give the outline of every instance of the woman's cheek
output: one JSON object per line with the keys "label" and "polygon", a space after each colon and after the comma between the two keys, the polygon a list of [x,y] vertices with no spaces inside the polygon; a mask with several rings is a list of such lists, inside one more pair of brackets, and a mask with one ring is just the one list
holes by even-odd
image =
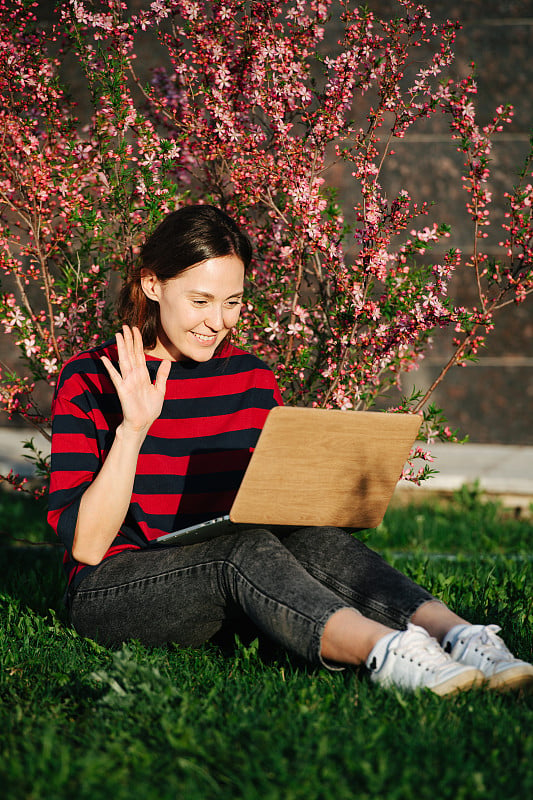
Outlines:
{"label": "woman's cheek", "polygon": [[239,319],[240,315],[240,307],[234,311],[226,317],[225,324],[226,327],[230,328],[234,327],[237,323]]}

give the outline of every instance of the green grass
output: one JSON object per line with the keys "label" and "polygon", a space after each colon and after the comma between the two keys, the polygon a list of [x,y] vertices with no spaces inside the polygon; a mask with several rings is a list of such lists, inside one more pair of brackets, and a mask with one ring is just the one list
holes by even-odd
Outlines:
{"label": "green grass", "polygon": [[[353,670],[336,673],[310,669],[280,652],[238,642],[228,653],[208,644],[199,650],[170,648],[147,649],[133,642],[114,652],[80,637],[67,625],[61,608],[62,580],[58,548],[14,542],[12,537],[39,542],[52,541],[42,521],[42,508],[22,497],[0,494],[1,533],[0,562],[0,784],[4,800],[85,800],[142,798],[147,800],[241,798],[248,800],[343,800],[353,798],[511,800],[533,795],[533,697],[477,691],[444,700],[425,692],[410,696],[373,687]],[[370,533],[367,543],[386,552],[393,562],[474,621],[496,621],[504,627],[507,641],[523,657],[531,658],[533,643],[531,521],[506,516],[496,505],[480,503],[478,497],[464,491],[454,502],[390,511],[380,528]]]}

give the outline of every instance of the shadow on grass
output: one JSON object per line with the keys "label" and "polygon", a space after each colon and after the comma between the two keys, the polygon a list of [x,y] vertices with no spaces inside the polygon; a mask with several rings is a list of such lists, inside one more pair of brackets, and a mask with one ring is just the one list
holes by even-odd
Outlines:
{"label": "shadow on grass", "polygon": [[46,615],[50,608],[54,610],[62,620],[66,620],[66,612],[62,601],[65,585],[65,580],[62,565],[62,549],[55,546],[17,546],[1,545],[0,550],[0,594],[10,596],[40,615]]}
{"label": "shadow on grass", "polygon": [[0,594],[11,597],[41,615],[47,615],[49,609],[53,609],[61,619],[67,619],[62,600],[65,587],[65,577],[62,566],[63,550],[46,521],[47,507],[46,497],[38,500],[28,495],[7,490],[0,490]]}

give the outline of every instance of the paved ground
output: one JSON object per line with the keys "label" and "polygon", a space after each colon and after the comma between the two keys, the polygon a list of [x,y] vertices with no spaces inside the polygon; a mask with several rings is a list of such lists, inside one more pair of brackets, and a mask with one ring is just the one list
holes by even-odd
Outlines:
{"label": "paved ground", "polygon": [[429,448],[435,459],[432,467],[440,472],[418,487],[410,485],[399,485],[396,494],[404,498],[424,497],[432,493],[449,494],[465,485],[479,484],[479,489],[488,495],[499,499],[507,506],[526,512],[533,502],[533,446],[470,444],[463,445],[438,443]]}
{"label": "paved ground", "polygon": [[[396,491],[396,497],[401,500],[423,498],[436,494],[448,494],[467,484],[478,482],[481,490],[488,495],[498,497],[507,505],[516,509],[527,510],[533,502],[533,446],[517,446],[476,444],[454,445],[438,443],[430,448],[435,460],[433,466],[440,472],[420,487],[401,483]],[[32,473],[31,465],[24,457],[23,441],[32,438],[43,452],[49,452],[49,443],[38,434],[25,430],[0,428],[0,474],[6,474],[10,469],[29,477]]]}
{"label": "paved ground", "polygon": [[24,449],[23,442],[33,439],[36,447],[44,453],[50,453],[50,447],[49,442],[36,431],[26,428],[22,429],[13,427],[11,428],[0,428],[0,474],[5,476],[12,468],[14,472],[26,477],[30,477],[33,473],[32,464],[23,456],[30,451]]}

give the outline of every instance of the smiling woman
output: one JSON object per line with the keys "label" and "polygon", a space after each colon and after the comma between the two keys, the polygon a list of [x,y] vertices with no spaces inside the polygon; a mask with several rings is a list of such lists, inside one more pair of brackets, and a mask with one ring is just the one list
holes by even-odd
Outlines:
{"label": "smiling woman", "polygon": [[124,325],[113,340],[69,360],[61,372],[54,400],[49,520],[64,543],[69,584],[67,599],[73,624],[80,633],[112,645],[133,638],[151,644],[199,645],[223,629],[235,631],[245,622],[309,661],[333,669],[366,663],[374,682],[411,689],[428,688],[441,696],[484,683],[497,690],[533,684],[533,666],[514,658],[497,634],[497,626],[471,625],[344,530],[328,527],[300,527],[280,532],[277,526],[240,526],[236,532],[193,544],[163,546],[155,541],[163,534],[228,513],[269,411],[282,400],[272,371],[256,357],[231,344],[228,336],[240,317],[245,272],[251,260],[251,244],[232,219],[212,206],[190,206],[169,214],[147,240],[139,262],[127,280],[119,299]]}
{"label": "smiling woman", "polygon": [[242,302],[244,275],[244,264],[238,256],[229,255],[207,260],[186,270],[169,281],[161,282],[153,270],[143,269],[141,275],[141,286],[146,296],[159,305],[160,329],[155,347],[146,351],[151,356],[177,361],[187,358],[197,361],[208,361],[238,321]]}

